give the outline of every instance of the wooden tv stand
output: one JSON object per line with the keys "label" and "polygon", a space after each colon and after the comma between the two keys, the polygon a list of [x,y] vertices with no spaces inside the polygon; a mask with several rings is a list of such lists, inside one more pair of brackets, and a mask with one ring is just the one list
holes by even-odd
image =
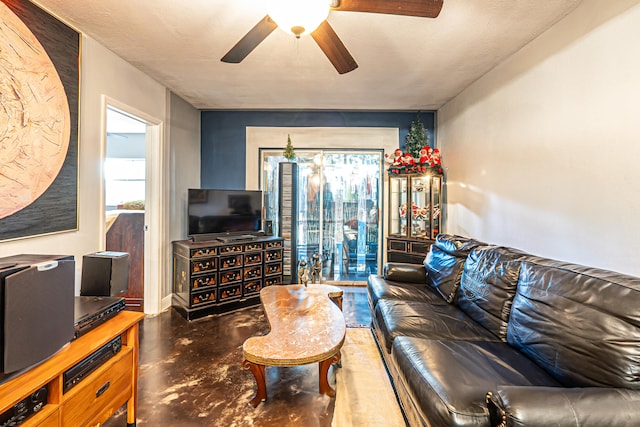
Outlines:
{"label": "wooden tv stand", "polygon": [[[120,407],[127,403],[127,424],[135,427],[136,421],[138,363],[139,349],[138,345],[139,329],[138,324],[145,315],[137,312],[123,311],[111,319],[68,344],[61,350],[45,362],[6,382],[0,384],[0,415],[42,387],[47,387],[48,391],[47,403],[37,412],[20,425],[24,427],[83,426],[94,426],[101,425]],[[63,393],[63,373],[111,341],[119,335],[122,339],[122,349],[65,393]]]}
{"label": "wooden tv stand", "polygon": [[284,238],[269,236],[256,236],[252,239],[226,242],[214,241],[198,241],[182,240],[173,242],[173,307],[189,321],[204,316],[224,313],[241,308],[260,304],[259,296],[261,289],[273,285],[279,285],[283,283]]}

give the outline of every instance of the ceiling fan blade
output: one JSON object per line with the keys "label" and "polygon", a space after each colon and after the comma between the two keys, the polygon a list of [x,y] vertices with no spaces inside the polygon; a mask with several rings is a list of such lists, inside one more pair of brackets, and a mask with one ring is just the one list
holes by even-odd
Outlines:
{"label": "ceiling fan blade", "polygon": [[434,18],[438,16],[443,6],[443,0],[339,0],[339,5],[333,8],[334,10],[376,13],[396,15],[400,15],[420,17]]}
{"label": "ceiling fan blade", "polygon": [[320,25],[311,35],[332,64],[333,64],[340,75],[351,71],[357,68],[357,64],[329,23],[325,20]]}
{"label": "ceiling fan blade", "polygon": [[234,46],[221,60],[222,62],[233,63],[239,63],[250,53],[269,35],[277,28],[277,24],[267,15],[260,21],[241,39]]}

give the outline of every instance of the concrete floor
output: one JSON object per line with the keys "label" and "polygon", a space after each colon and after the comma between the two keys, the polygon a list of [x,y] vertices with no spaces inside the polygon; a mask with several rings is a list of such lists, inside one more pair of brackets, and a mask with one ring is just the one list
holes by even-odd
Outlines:
{"label": "concrete floor", "polygon": [[[268,333],[268,325],[261,307],[257,306],[218,316],[212,316],[189,322],[172,309],[157,316],[144,318],[141,326],[140,347],[139,400],[137,418],[137,426],[225,426],[279,426],[329,427],[332,420],[335,400],[318,393],[318,364],[289,368],[267,367],[267,386],[268,400],[254,408],[248,403],[257,389],[251,372],[242,370],[242,344],[248,337]],[[344,286],[343,310],[347,325],[353,327],[368,327],[371,321],[367,300],[366,286]],[[110,427],[126,426],[125,412],[121,410],[103,426]]]}

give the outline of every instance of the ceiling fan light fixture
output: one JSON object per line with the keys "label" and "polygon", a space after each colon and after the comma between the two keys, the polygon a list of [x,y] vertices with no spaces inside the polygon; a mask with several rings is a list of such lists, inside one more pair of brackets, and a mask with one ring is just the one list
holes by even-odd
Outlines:
{"label": "ceiling fan light fixture", "polygon": [[267,12],[269,16],[278,26],[282,30],[299,38],[300,36],[309,34],[315,30],[328,16],[330,9],[331,0],[267,0]]}

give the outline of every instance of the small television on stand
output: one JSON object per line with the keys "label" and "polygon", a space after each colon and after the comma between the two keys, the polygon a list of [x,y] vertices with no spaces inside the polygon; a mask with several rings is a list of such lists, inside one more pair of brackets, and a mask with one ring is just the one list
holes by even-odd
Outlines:
{"label": "small television on stand", "polygon": [[187,200],[188,222],[188,237],[193,241],[207,241],[216,239],[222,241],[247,240],[261,235],[263,197],[261,191],[243,190],[199,189],[188,189]]}

